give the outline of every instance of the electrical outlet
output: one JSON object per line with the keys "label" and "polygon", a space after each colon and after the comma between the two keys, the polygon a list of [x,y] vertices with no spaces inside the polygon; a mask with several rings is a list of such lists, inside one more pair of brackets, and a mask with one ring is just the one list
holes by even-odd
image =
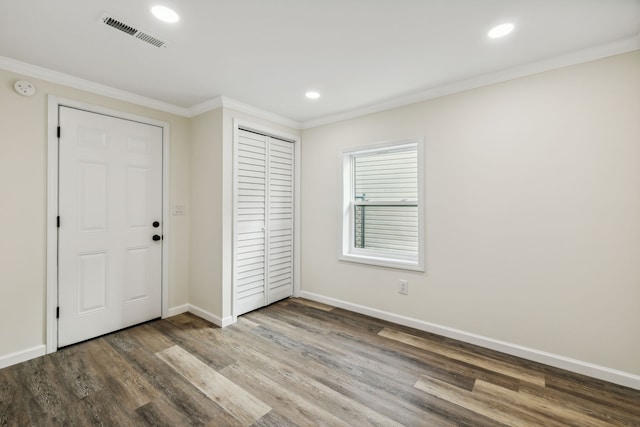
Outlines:
{"label": "electrical outlet", "polygon": [[399,283],[398,293],[405,295],[408,295],[408,281],[406,280],[400,280]]}

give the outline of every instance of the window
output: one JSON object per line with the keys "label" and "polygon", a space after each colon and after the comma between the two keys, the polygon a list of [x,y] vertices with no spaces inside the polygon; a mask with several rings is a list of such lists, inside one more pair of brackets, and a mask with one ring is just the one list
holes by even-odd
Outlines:
{"label": "window", "polygon": [[423,213],[423,170],[422,139],[412,139],[397,142],[381,144],[343,152],[343,199],[340,222],[342,226],[340,256],[341,260],[422,271],[424,270]]}

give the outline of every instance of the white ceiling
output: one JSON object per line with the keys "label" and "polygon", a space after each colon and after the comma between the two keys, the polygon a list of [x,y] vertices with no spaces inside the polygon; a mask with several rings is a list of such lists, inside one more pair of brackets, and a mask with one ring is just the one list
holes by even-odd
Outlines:
{"label": "white ceiling", "polygon": [[[589,49],[604,52],[607,46],[623,43],[627,50],[640,47],[640,0],[188,0],[0,0],[0,56],[60,72],[187,109],[222,95],[302,123],[407,97],[483,76]],[[97,22],[104,12],[167,42],[167,48],[155,48]],[[176,25],[157,21],[148,11],[155,3],[173,7],[182,18]],[[490,40],[485,35],[492,26],[509,20],[516,24],[516,31],[504,39]],[[308,101],[303,94],[311,88],[323,94],[319,100]]]}

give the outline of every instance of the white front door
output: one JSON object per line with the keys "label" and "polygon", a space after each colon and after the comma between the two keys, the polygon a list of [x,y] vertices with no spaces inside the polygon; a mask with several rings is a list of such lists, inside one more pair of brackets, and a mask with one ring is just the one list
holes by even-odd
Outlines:
{"label": "white front door", "polygon": [[162,128],[137,122],[61,106],[59,113],[59,175],[58,296],[59,302],[58,347],[64,346],[98,336],[161,316],[162,246]]}

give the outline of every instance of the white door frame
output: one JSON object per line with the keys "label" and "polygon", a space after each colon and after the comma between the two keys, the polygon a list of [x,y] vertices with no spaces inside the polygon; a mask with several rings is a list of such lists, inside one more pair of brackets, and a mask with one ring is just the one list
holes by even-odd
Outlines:
{"label": "white door frame", "polygon": [[47,241],[46,264],[47,268],[46,279],[46,353],[56,352],[58,347],[58,325],[56,314],[58,303],[58,237],[57,218],[58,214],[59,156],[57,131],[59,120],[59,110],[61,106],[79,109],[90,112],[161,127],[163,131],[163,156],[162,165],[163,187],[162,203],[163,223],[162,268],[162,318],[167,317],[168,311],[169,266],[170,240],[169,169],[169,138],[170,132],[169,123],[126,113],[78,101],[58,97],[49,95],[48,102],[47,146],[48,150],[47,195],[47,218],[46,223]]}
{"label": "white door frame", "polygon": [[279,139],[289,141],[294,144],[294,212],[293,271],[293,297],[299,297],[300,293],[300,267],[301,263],[300,248],[300,204],[301,194],[300,187],[301,141],[299,136],[260,125],[245,119],[233,118],[233,138],[232,142],[233,150],[232,184],[233,188],[232,193],[233,202],[232,219],[231,218],[232,230],[231,271],[231,311],[234,324],[237,319],[235,299],[235,276],[234,265],[235,267],[236,235],[235,221],[237,214],[237,206],[235,170],[238,156],[237,150],[239,134],[239,130],[243,129],[256,132],[261,134]]}

